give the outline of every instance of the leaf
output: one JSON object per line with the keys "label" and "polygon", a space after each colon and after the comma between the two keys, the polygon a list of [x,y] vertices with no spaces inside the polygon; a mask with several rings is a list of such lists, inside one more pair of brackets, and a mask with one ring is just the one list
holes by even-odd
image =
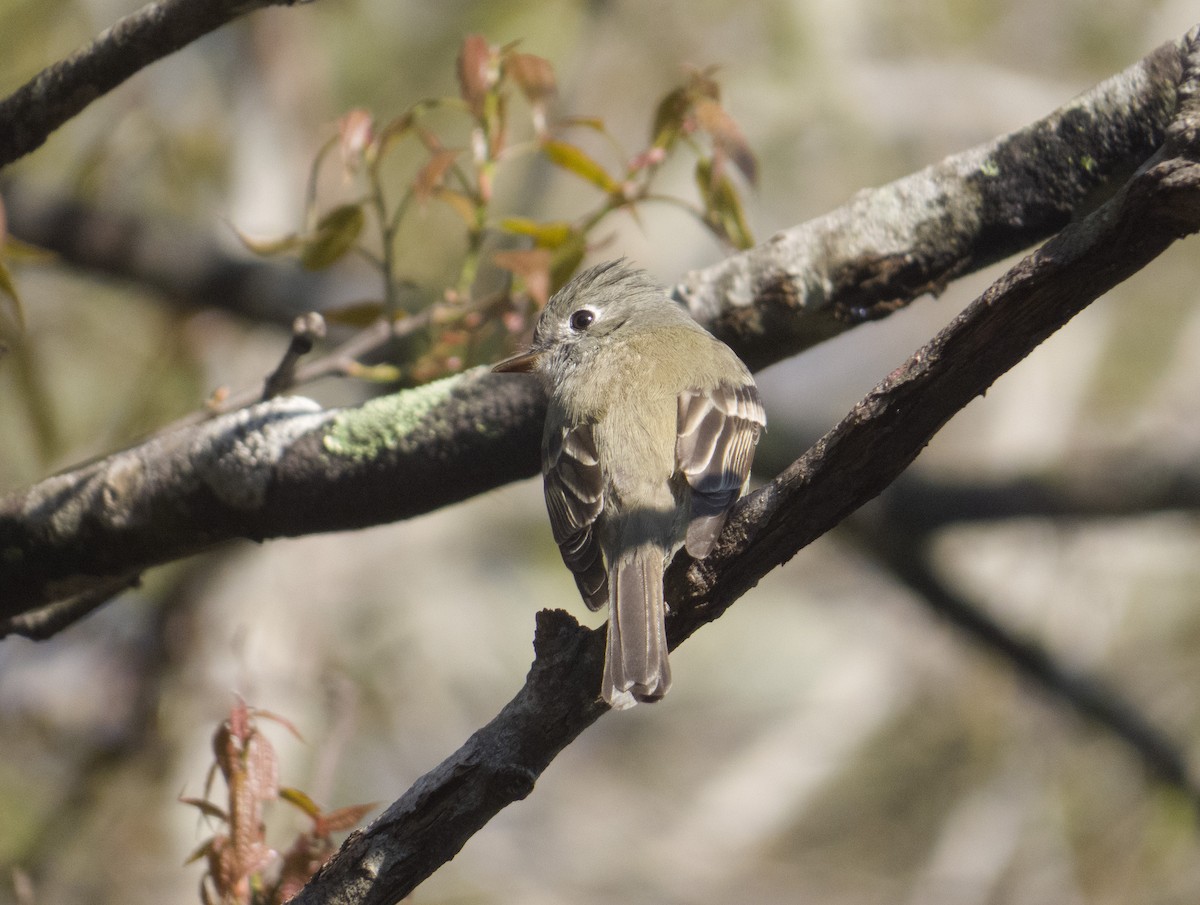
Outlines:
{"label": "leaf", "polygon": [[327,322],[347,326],[359,328],[368,326],[376,321],[383,314],[384,306],[382,302],[375,300],[342,304],[322,309],[321,314]]}
{"label": "leaf", "polygon": [[281,787],[279,791],[279,798],[291,804],[296,807],[308,816],[315,819],[321,815],[321,808],[311,797],[301,790],[291,787]]}
{"label": "leaf", "polygon": [[544,247],[524,250],[505,250],[493,252],[492,259],[496,265],[521,277],[527,291],[540,308],[545,306],[549,300],[552,254],[549,249]]}
{"label": "leaf", "polygon": [[178,802],[195,807],[199,810],[206,816],[222,821],[227,821],[227,814],[223,809],[208,800],[191,797],[180,797]]}
{"label": "leaf", "polygon": [[551,162],[589,182],[607,194],[617,194],[620,190],[620,186],[601,165],[580,148],[567,142],[550,139],[542,143],[541,150]]}
{"label": "leaf", "polygon": [[493,84],[492,69],[493,65],[491,48],[485,38],[477,34],[472,34],[465,37],[461,46],[457,63],[460,94],[475,119],[483,119],[487,95]]}
{"label": "leaf", "polygon": [[500,228],[511,233],[530,237],[538,247],[552,249],[560,246],[570,239],[575,230],[571,224],[564,221],[539,222],[528,218],[514,217],[503,218],[500,224]]}
{"label": "leaf", "polygon": [[752,185],[757,182],[757,161],[738,125],[719,102],[707,97],[699,97],[694,104],[694,111],[699,128],[710,136],[721,153],[729,157]]}
{"label": "leaf", "polygon": [[325,831],[318,835],[326,835],[352,828],[360,822],[365,815],[378,806],[378,802],[369,803],[342,807],[320,816],[321,829]]}
{"label": "leaf", "polygon": [[687,86],[680,86],[671,91],[661,99],[656,109],[651,131],[651,142],[654,147],[670,148],[683,132],[685,121],[691,109],[691,99]]}
{"label": "leaf", "polygon": [[209,856],[213,848],[214,839],[210,838],[203,843],[190,854],[184,862],[186,866]]}
{"label": "leaf", "polygon": [[391,120],[378,131],[374,140],[374,160],[377,161],[384,156],[394,142],[403,137],[413,126],[415,119],[415,114],[418,107],[408,112]]}
{"label": "leaf", "polygon": [[347,376],[370,382],[383,383],[394,383],[403,378],[403,372],[395,366],[387,363],[380,363],[372,365],[364,365],[356,361],[350,361],[346,365],[344,370]]}
{"label": "leaf", "polygon": [[461,151],[452,149],[440,149],[433,152],[432,156],[420,170],[415,179],[413,185],[414,195],[423,203],[433,196],[436,190],[441,187],[446,174],[454,164]]}
{"label": "leaf", "polygon": [[723,172],[715,171],[710,160],[701,159],[696,166],[696,181],[705,204],[705,221],[711,229],[738,249],[746,249],[754,244],[752,235],[746,223],[740,199],[731,181]]}
{"label": "leaf", "polygon": [[544,103],[555,95],[557,90],[556,77],[552,64],[544,58],[531,54],[509,52],[505,57],[503,63],[505,73],[512,77],[527,100],[534,104]]}
{"label": "leaf", "polygon": [[300,259],[303,266],[309,270],[321,270],[333,264],[352,249],[364,225],[364,212],[359,204],[345,204],[333,209],[321,218],[312,237],[304,241]]}
{"label": "leaf", "polygon": [[451,207],[464,221],[468,228],[473,229],[478,226],[479,216],[479,210],[476,202],[464,193],[440,185],[434,190],[433,197]]}

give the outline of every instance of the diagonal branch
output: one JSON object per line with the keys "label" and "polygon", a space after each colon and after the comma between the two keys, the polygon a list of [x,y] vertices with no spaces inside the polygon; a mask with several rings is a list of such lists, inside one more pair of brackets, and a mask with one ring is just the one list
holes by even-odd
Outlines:
{"label": "diagonal branch", "polygon": [[0,168],[39,148],[51,134],[97,98],[112,90],[138,71],[242,15],[270,5],[293,5],[297,0],[159,0],[122,19],[70,57],[47,68],[0,103]]}
{"label": "diagonal branch", "polygon": [[[280,399],[169,435],[54,477],[0,500],[0,635],[21,628],[8,620],[55,601],[132,581],[145,569],[234,538],[262,539],[360,527],[411,517],[536,472],[538,439],[544,402],[531,382],[470,374],[353,408],[322,413],[306,400]],[[861,193],[845,207],[691,277],[676,292],[695,314],[756,365],[781,359],[868,318],[876,317],[1061,227],[1113,173],[1135,169],[1162,144],[1178,100],[1179,79],[1196,33],[1163,47],[1036,124],[883,187]],[[934,414],[916,410],[914,424]]]}
{"label": "diagonal branch", "polygon": [[[667,625],[673,646],[715,618],[770,571],[874,497],[906,468],[942,425],[1083,308],[1152,260],[1177,239],[1200,230],[1200,97],[1189,93],[1163,154],[1092,215],[1072,225],[1006,273],[938,335],[872,391],[839,424],[775,480],[739,504],[714,553],[702,561],[678,560],[668,572],[667,597],[674,612]],[[559,611],[539,615],[534,664],[523,688],[492,722],[475,733],[460,750],[424,777],[363,832],[353,834],[295,901],[298,905],[396,902],[460,850],[471,834],[507,804],[525,796],[552,757],[604,712],[597,700],[603,633],[584,630]],[[1200,86],[1200,47],[1194,46],[1188,88]]]}

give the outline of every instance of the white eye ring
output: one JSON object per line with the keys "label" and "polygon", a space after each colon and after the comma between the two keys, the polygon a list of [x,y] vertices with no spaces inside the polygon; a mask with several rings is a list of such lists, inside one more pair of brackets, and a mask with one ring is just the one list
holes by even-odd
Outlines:
{"label": "white eye ring", "polygon": [[595,310],[588,308],[581,308],[572,313],[569,319],[569,325],[572,330],[576,332],[585,332],[595,321],[597,316]]}

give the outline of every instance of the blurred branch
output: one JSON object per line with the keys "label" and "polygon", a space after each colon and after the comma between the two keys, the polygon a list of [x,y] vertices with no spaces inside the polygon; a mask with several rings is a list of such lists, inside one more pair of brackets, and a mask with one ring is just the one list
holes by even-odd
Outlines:
{"label": "blurred branch", "polygon": [[1114,734],[1131,748],[1154,777],[1181,790],[1193,802],[1200,806],[1200,792],[1188,770],[1186,758],[1176,745],[1140,714],[1135,706],[1101,681],[1070,668],[1052,652],[1032,638],[1023,638],[990,615],[984,608],[952,591],[937,575],[929,563],[928,535],[891,507],[885,507],[886,514],[877,520],[851,519],[851,537],[870,554],[877,556],[899,581],[917,594],[923,604],[987,649],[997,654],[1037,687]]}
{"label": "blurred branch", "polygon": [[[738,504],[715,551],[702,562],[679,556],[667,573],[668,633],[673,647],[719,615],[761,578],[875,496],[905,469],[945,422],[1089,303],[1153,259],[1181,236],[1200,230],[1200,30],[1193,33],[1187,91],[1163,152],[1095,213],[1071,225],[1004,275],[939,334],[866,396],[838,425],[776,479]],[[421,881],[458,852],[472,834],[504,806],[527,795],[546,764],[604,711],[596,698],[603,644],[603,632],[583,630],[562,612],[543,612],[539,617],[534,662],[524,687],[493,721],[474,734],[461,749],[420,780],[367,829],[354,835],[293,902],[302,905],[325,903],[392,903],[409,894]]]}
{"label": "blurred branch", "polygon": [[[262,539],[368,526],[418,515],[536,472],[544,400],[533,381],[469,373],[352,408],[325,412],[305,399],[278,399],[161,437],[0,499],[0,573],[0,634],[14,630],[13,617],[115,581],[130,581],[147,568],[234,538]],[[908,298],[988,262],[1016,241],[1029,241],[1058,224],[1071,204],[1082,205],[1092,177],[1057,182],[1054,174],[1074,166],[1053,156],[1070,152],[1077,162],[1080,142],[1091,136],[1097,169],[1134,168],[1166,135],[1184,65],[1181,46],[1171,44],[1029,129],[857,198],[848,206],[689,280],[688,295],[709,301],[693,312],[715,327],[736,327],[728,337],[739,352],[760,363],[783,357],[857,321],[837,312],[877,316],[890,307],[879,300]],[[827,528],[888,484],[943,422],[1082,306],[1153,259],[1170,241],[1197,229],[1190,159],[1160,155],[1155,163],[1098,211],[1070,227],[992,287],[965,333],[962,314],[911,366],[941,377],[936,395],[923,396],[924,378],[901,369],[885,385],[886,411],[867,411],[884,403],[871,396],[850,417],[868,425],[854,468],[819,478],[842,493],[843,512],[822,522]],[[848,245],[880,251],[866,257],[897,264],[895,242],[910,241],[912,266],[857,273],[867,282],[830,281],[820,299],[779,281],[784,250],[795,255],[792,274],[844,272]],[[979,178],[1009,184],[1012,196],[984,204]],[[929,271],[929,235],[949,243]],[[765,267],[743,285],[731,279],[757,261]],[[818,463],[841,434],[835,431],[817,446]],[[1037,292],[1038,310],[1007,307]],[[976,183],[960,175],[966,160],[974,160]],[[1190,138],[1185,126],[1176,126],[1174,142]],[[1181,45],[1193,52],[1199,29]],[[1018,164],[1017,150],[1039,154]],[[817,246],[827,249],[825,260],[813,259]],[[1053,282],[1066,269],[1074,282]],[[745,289],[758,287],[748,309]],[[970,227],[956,239],[948,229]]]}
{"label": "blurred branch", "polygon": [[163,294],[167,299],[187,309],[217,308],[253,320],[289,326],[299,314],[324,307],[333,297],[337,279],[328,272],[313,273],[288,264],[236,257],[227,252],[212,235],[177,222],[116,213],[72,199],[41,194],[14,179],[0,182],[11,233],[24,241],[50,251],[69,265],[133,282]]}
{"label": "blurred branch", "polygon": [[297,0],[159,0],[118,21],[87,45],[68,58],[50,66],[4,100],[0,100],[0,168],[39,148],[51,133],[89,105],[140,70],[244,14],[272,5],[293,5]]}
{"label": "blurred branch", "polygon": [[1065,473],[1043,478],[1027,477],[991,483],[960,483],[929,480],[909,475],[894,484],[883,499],[884,519],[905,521],[908,531],[927,535],[941,528],[961,522],[989,522],[1020,518],[1089,519],[1121,517],[1173,510],[1200,510],[1200,471],[1140,455],[1128,461],[1108,461],[1073,467]]}

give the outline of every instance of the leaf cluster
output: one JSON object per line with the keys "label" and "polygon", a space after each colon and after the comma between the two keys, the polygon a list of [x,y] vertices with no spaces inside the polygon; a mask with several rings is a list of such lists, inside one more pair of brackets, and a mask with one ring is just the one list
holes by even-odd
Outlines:
{"label": "leaf cluster", "polygon": [[[258,730],[257,719],[267,719],[282,725],[299,738],[299,734],[289,721],[270,712],[251,708],[239,697],[213,737],[214,762],[207,775],[203,798],[181,797],[180,802],[193,807],[219,827],[188,859],[188,864],[203,859],[207,865],[200,884],[201,901],[208,905],[281,905],[297,893],[335,850],[332,834],[354,827],[375,804],[356,805],[325,812],[304,791],[279,785],[278,755],[267,737]],[[289,849],[281,855],[266,842],[265,806],[278,798],[291,804],[310,818],[310,828],[298,834]],[[210,800],[213,781],[219,771],[227,789],[227,804],[223,807]]]}
{"label": "leaf cluster", "polygon": [[[552,293],[573,275],[587,252],[604,244],[599,227],[617,211],[635,216],[646,201],[683,207],[728,246],[745,249],[753,243],[732,171],[749,185],[757,178],[756,160],[737,124],[721,104],[719,86],[711,69],[691,73],[656,104],[645,148],[627,154],[600,117],[556,114],[557,76],[548,59],[521,51],[516,44],[496,46],[477,34],[464,38],[457,59],[458,95],[422,100],[391,119],[381,120],[362,108],[347,112],[314,159],[309,175],[303,227],[286,235],[260,239],[240,236],[248,248],[260,255],[294,254],[307,269],[322,270],[355,253],[377,269],[382,288],[380,298],[322,312],[330,322],[364,327],[383,318],[407,344],[397,363],[358,372],[361,377],[416,385],[502,354],[526,328]],[[531,156],[597,190],[595,201],[569,219],[543,219],[499,208],[496,189],[508,163]],[[453,285],[423,288],[401,271],[399,241],[403,223],[438,204],[455,213],[466,240]],[[685,150],[694,156],[699,202],[657,193],[655,182],[665,162]],[[328,206],[322,200],[320,173],[335,160],[344,184],[354,186],[350,198]],[[384,167],[404,146],[414,164],[396,186],[393,167]],[[608,153],[598,156],[584,148],[586,135],[599,136]],[[517,96],[523,101],[524,118],[517,118]]]}

